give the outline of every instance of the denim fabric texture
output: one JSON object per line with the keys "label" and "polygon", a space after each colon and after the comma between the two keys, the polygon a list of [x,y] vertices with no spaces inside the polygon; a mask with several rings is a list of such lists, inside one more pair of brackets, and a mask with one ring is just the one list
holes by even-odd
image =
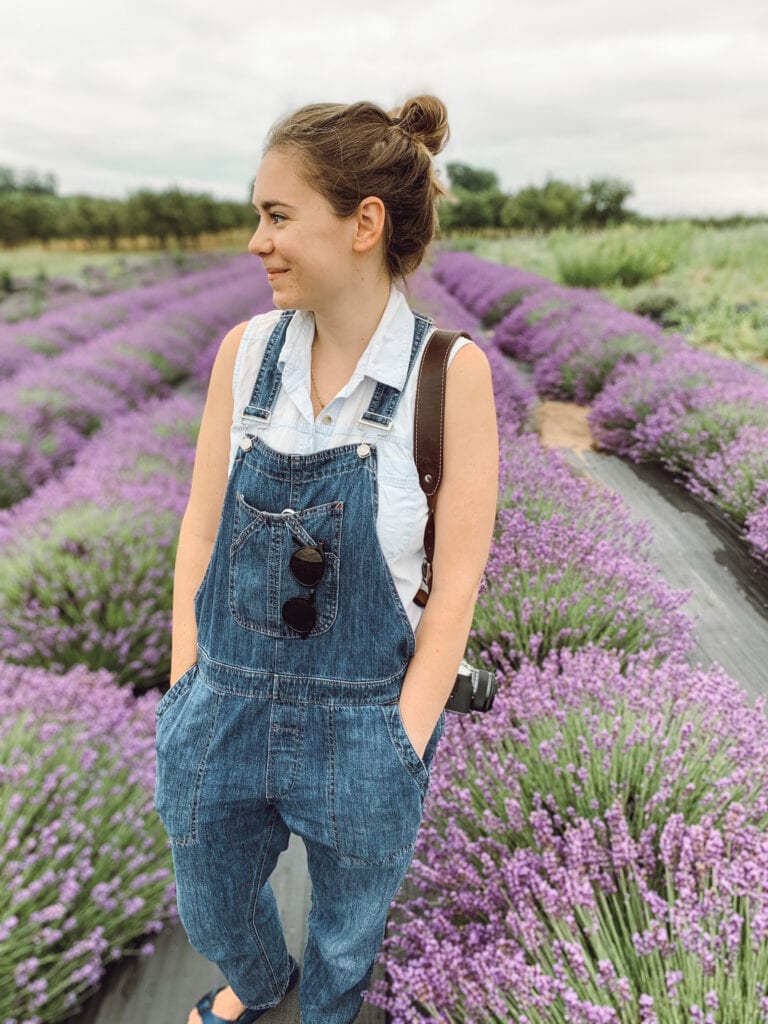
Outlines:
{"label": "denim fabric texture", "polygon": [[[389,300],[379,323],[350,379],[316,417],[310,395],[310,372],[315,325],[314,313],[300,309],[288,322],[278,361],[281,385],[270,408],[269,423],[259,426],[259,436],[274,450],[292,454],[306,454],[363,440],[377,445],[377,534],[396,588],[415,631],[424,610],[412,601],[421,581],[424,530],[428,513],[426,496],[420,487],[412,454],[416,388],[420,355],[407,379],[415,319],[404,294],[393,284]],[[251,403],[251,394],[273,332],[282,312],[276,309],[256,316],[248,322],[241,338],[233,374],[233,415],[230,433],[229,475],[243,437],[253,426],[241,414]],[[372,416],[364,425],[359,421],[369,407],[377,387],[389,384],[403,391],[387,432],[382,431]],[[464,346],[474,343],[461,337],[452,345],[447,366]]]}
{"label": "denim fabric texture", "polygon": [[[174,863],[180,920],[194,949],[218,965],[242,1003],[260,1009],[277,1004],[285,993],[291,965],[268,879],[292,832],[304,839],[313,891],[299,993],[303,1024],[351,1024],[358,1012],[384,932],[388,909],[406,874],[419,828],[432,760],[446,721],[443,712],[422,758],[418,756],[405,730],[398,703],[403,678],[416,647],[414,633],[377,538],[377,444],[352,443],[304,455],[276,452],[259,437],[259,422],[267,421],[280,387],[279,353],[292,312],[285,312],[275,326],[251,396],[252,426],[240,446],[228,481],[219,528],[209,564],[195,598],[199,658],[157,704],[155,807],[168,834]],[[297,635],[281,617],[283,602],[310,594],[289,572],[290,556],[298,546],[322,543],[326,565],[313,596],[316,620],[308,636]],[[386,432],[402,392],[396,387],[377,385],[364,418]],[[409,373],[432,322],[415,314]]]}

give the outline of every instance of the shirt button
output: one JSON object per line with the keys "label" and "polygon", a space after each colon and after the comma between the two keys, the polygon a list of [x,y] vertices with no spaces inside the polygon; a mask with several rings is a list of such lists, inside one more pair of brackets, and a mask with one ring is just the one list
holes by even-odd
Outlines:
{"label": "shirt button", "polygon": [[326,425],[328,425],[332,423],[332,418],[330,415],[326,414],[322,416],[321,422]]}

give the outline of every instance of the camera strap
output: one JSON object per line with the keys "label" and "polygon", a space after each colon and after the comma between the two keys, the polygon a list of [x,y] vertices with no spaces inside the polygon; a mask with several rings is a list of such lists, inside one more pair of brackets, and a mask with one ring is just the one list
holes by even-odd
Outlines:
{"label": "camera strap", "polygon": [[415,410],[414,437],[414,457],[421,487],[427,497],[428,515],[424,536],[425,557],[422,566],[422,580],[413,602],[422,607],[426,606],[432,583],[432,563],[435,537],[434,516],[437,490],[440,484],[442,471],[446,379],[448,357],[452,346],[457,338],[470,336],[463,331],[453,332],[435,329],[427,342],[418,372]]}

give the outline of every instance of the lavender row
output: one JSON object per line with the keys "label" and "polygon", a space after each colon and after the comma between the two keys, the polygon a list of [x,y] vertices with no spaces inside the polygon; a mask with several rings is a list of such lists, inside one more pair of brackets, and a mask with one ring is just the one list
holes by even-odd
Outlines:
{"label": "lavender row", "polygon": [[687,487],[744,528],[744,535],[757,556],[768,560],[768,379],[755,369],[681,346],[676,353],[657,360],[642,355],[634,364],[618,368],[594,403],[588,419],[599,445],[637,461],[654,459],[681,475]]}
{"label": "lavender row", "polygon": [[11,376],[21,370],[38,365],[47,357],[58,354],[108,329],[136,322],[153,310],[221,283],[244,272],[253,262],[247,263],[249,257],[235,257],[213,267],[180,277],[86,300],[32,319],[9,325],[0,325],[0,380]]}
{"label": "lavender row", "polygon": [[530,1024],[667,1024],[674,1022],[765,1024],[768,1018],[768,730],[762,709],[748,708],[737,685],[716,667],[705,672],[673,658],[656,667],[651,657],[637,659],[626,670],[611,651],[586,650],[547,658],[542,665],[507,663],[494,709],[479,722],[450,719],[435,769],[410,877],[411,896],[395,912],[381,958],[390,982],[375,987],[368,1000],[388,1009],[394,1024],[432,1019],[448,1024],[494,1020]]}
{"label": "lavender row", "polygon": [[[637,460],[655,460],[681,475],[686,486],[740,525],[756,556],[768,558],[768,379],[755,368],[693,349],[681,336],[667,336],[650,320],[618,309],[595,292],[561,287],[539,278],[539,284],[518,291],[517,302],[498,323],[492,339],[500,351],[533,365],[536,392],[550,398],[571,399],[583,404],[595,402],[589,420],[600,446]],[[454,258],[463,254],[445,253],[447,270],[442,279],[456,296],[484,296],[478,309],[498,303],[503,275],[498,266],[467,254],[463,261]],[[453,280],[463,268],[470,282]]]}
{"label": "lavender row", "polygon": [[151,936],[176,917],[175,889],[167,838],[152,805],[155,779],[154,724],[155,693],[135,698],[128,689],[116,686],[107,671],[91,672],[81,665],[64,675],[0,663],[0,921],[0,958],[4,977],[0,989],[0,1019],[7,1024],[41,1024],[67,1018],[98,985],[108,963],[124,957],[149,956],[153,951]]}
{"label": "lavender row", "polygon": [[516,439],[505,438],[501,452],[500,501],[483,590],[479,593],[469,647],[491,667],[497,667],[499,657],[540,662],[552,652],[594,646],[620,652],[623,665],[641,651],[652,650],[657,658],[682,657],[693,648],[692,624],[681,608],[690,594],[668,588],[649,559],[651,537],[648,525],[634,523],[618,495],[596,487],[590,479],[577,476],[556,453],[545,450],[533,435]]}
{"label": "lavender row", "polygon": [[538,275],[516,268],[483,260],[467,252],[457,251],[440,251],[432,266],[432,273],[436,280],[476,317],[488,326],[493,324],[526,295],[550,284],[548,280]]}
{"label": "lavender row", "polygon": [[514,436],[521,431],[529,429],[532,424],[532,411],[537,397],[531,386],[511,363],[503,357],[497,348],[487,342],[480,322],[432,274],[420,269],[409,281],[409,300],[413,307],[433,318],[439,328],[465,331],[484,351],[491,368],[498,424],[501,432]]}
{"label": "lavender row", "polygon": [[497,327],[493,339],[502,351],[533,364],[536,391],[548,397],[594,403],[589,420],[599,446],[639,461],[652,460],[681,475],[685,485],[740,525],[757,556],[768,557],[764,526],[768,518],[768,379],[753,367],[694,349],[682,337],[665,335],[651,321],[619,310],[594,293],[551,286],[526,297]]}
{"label": "lavender row", "polygon": [[650,320],[617,308],[594,291],[566,288],[548,282],[536,292],[527,296],[501,320],[494,332],[493,341],[504,353],[534,365],[534,385],[538,393],[549,398],[572,400],[586,405],[599,393],[615,367],[634,361],[640,353],[648,353],[653,359],[686,348],[685,340],[678,336],[667,336]]}
{"label": "lavender row", "polygon": [[0,506],[12,505],[70,463],[92,434],[119,413],[141,405],[154,395],[169,395],[171,387],[193,374],[196,358],[237,321],[271,307],[271,294],[266,281],[247,268],[230,281],[175,302],[132,325],[107,332],[28,371],[23,371],[0,387]]}
{"label": "lavender row", "polygon": [[198,395],[175,396],[167,400],[153,399],[139,410],[119,416],[84,447],[73,466],[59,479],[49,481],[13,508],[0,511],[0,647],[13,662],[60,672],[78,665],[109,669],[117,681],[143,687],[166,681],[170,669],[168,637],[170,629],[174,559],[179,523],[186,505],[203,398],[202,390]]}
{"label": "lavender row", "polygon": [[684,596],[670,591],[647,565],[648,528],[633,525],[619,498],[574,475],[567,464],[526,436],[502,448],[501,505],[484,587],[479,597],[471,640],[475,655],[495,669],[502,688],[490,714],[449,719],[411,872],[409,897],[397,906],[381,958],[389,980],[373,988],[368,1000],[387,1009],[394,1024],[430,1019],[452,1024],[492,1019],[531,1024],[663,1024],[679,1020],[713,1024],[718,1008],[737,1024],[768,1022],[768,774],[768,727],[762,706],[750,709],[740,688],[717,667],[705,672],[688,664],[693,636],[681,606]]}

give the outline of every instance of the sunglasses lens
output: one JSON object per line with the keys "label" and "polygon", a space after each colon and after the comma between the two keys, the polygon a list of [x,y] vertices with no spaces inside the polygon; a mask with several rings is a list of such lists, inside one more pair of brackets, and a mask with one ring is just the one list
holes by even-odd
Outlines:
{"label": "sunglasses lens", "polygon": [[290,560],[290,569],[295,579],[304,586],[313,587],[318,584],[323,575],[325,567],[325,560],[322,551],[319,547],[303,546],[293,553]]}
{"label": "sunglasses lens", "polygon": [[311,631],[315,623],[315,611],[313,603],[302,597],[288,599],[283,605],[282,612],[284,621],[294,630],[300,634],[305,635]]}

